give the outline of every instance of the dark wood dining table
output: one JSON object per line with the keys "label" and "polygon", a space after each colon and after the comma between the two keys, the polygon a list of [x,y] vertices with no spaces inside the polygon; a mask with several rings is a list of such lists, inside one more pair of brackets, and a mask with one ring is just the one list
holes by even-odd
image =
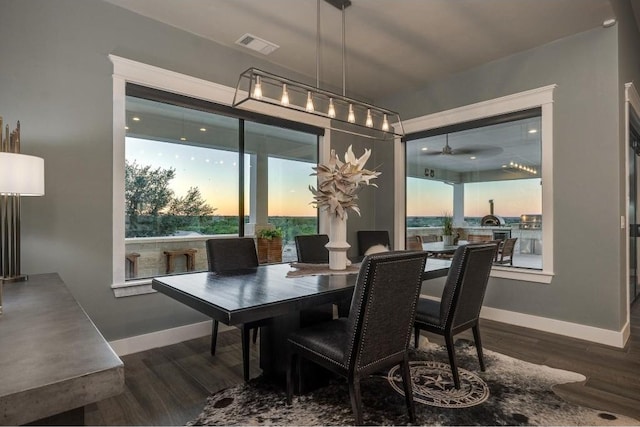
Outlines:
{"label": "dark wood dining table", "polygon": [[[154,278],[151,285],[154,289],[226,325],[240,325],[245,323],[270,319],[267,326],[261,328],[260,349],[260,365],[264,374],[282,375],[286,369],[287,353],[286,336],[302,326],[300,313],[306,309],[313,309],[323,305],[339,302],[351,297],[358,274],[325,274],[288,277],[287,273],[293,270],[289,264],[272,264],[260,266],[255,270],[223,275],[210,272],[188,273]],[[451,262],[444,260],[428,259],[423,276],[423,280],[446,276]]]}

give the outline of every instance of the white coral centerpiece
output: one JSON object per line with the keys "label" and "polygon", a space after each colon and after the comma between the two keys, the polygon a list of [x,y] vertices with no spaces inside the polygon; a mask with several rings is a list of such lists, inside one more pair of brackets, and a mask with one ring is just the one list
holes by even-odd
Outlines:
{"label": "white coral centerpiece", "polygon": [[356,202],[358,198],[357,194],[363,185],[378,187],[370,181],[376,178],[382,173],[365,169],[364,167],[371,154],[371,150],[367,148],[361,158],[356,158],[350,145],[344,157],[344,163],[339,160],[334,149],[331,150],[329,164],[320,164],[312,169],[316,172],[311,174],[318,176],[318,189],[308,186],[314,197],[313,205],[327,211],[331,214],[346,219],[347,217],[347,210],[350,209],[361,215]]}

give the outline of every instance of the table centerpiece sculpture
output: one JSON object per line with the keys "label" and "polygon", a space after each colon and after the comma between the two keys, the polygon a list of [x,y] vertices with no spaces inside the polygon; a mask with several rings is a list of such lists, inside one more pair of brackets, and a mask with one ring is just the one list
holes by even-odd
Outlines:
{"label": "table centerpiece sculpture", "polygon": [[318,177],[318,188],[308,186],[314,197],[313,205],[328,212],[330,217],[329,242],[326,246],[329,251],[329,268],[333,270],[343,270],[347,268],[347,258],[346,253],[350,246],[346,240],[346,222],[348,218],[347,210],[351,210],[360,215],[360,210],[357,205],[358,193],[364,185],[378,187],[371,180],[377,178],[381,173],[376,171],[368,170],[364,167],[371,154],[371,149],[365,149],[364,154],[358,158],[354,155],[351,144],[344,156],[344,163],[340,161],[334,149],[331,150],[329,164],[319,164],[312,169],[316,172],[310,174]]}

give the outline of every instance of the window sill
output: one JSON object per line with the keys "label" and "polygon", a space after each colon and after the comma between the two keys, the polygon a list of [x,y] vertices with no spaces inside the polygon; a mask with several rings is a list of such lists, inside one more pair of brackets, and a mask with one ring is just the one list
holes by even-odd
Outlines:
{"label": "window sill", "polygon": [[514,280],[531,282],[549,284],[551,282],[554,275],[552,272],[541,270],[529,270],[512,268],[506,267],[494,266],[491,271],[490,277],[498,278],[502,278]]}
{"label": "window sill", "polygon": [[116,298],[126,297],[154,293],[158,292],[152,288],[151,283],[152,279],[139,279],[141,280],[128,281],[124,283],[120,283],[112,284],[111,287],[113,291]]}

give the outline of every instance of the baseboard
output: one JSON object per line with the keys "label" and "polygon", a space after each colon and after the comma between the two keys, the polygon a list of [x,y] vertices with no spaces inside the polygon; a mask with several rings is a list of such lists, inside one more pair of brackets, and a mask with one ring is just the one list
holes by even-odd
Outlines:
{"label": "baseboard", "polygon": [[[212,326],[212,321],[206,321],[182,326],[117,340],[111,341],[109,343],[118,356],[122,356],[159,347],[170,345],[192,339],[203,337],[211,334]],[[232,327],[221,324],[219,326],[219,333],[233,328]]]}
{"label": "baseboard", "polygon": [[[610,330],[569,322],[548,318],[483,306],[480,315],[481,318],[551,333],[602,344],[619,348],[623,348],[630,335],[630,325],[628,321],[620,331]],[[440,299],[422,294],[422,297],[438,300]]]}
{"label": "baseboard", "polygon": [[509,324],[561,335],[620,348],[623,348],[630,334],[630,324],[627,322],[620,331],[610,330],[563,321],[498,309],[484,306],[481,311],[481,318],[487,319]]}
{"label": "baseboard", "polygon": [[[481,312],[481,318],[570,337],[598,343],[619,348],[623,348],[630,335],[630,325],[628,321],[620,331],[615,331],[563,321],[520,313],[484,306]],[[122,356],[159,347],[175,344],[187,340],[203,337],[211,334],[211,321],[196,323],[108,342],[118,356]],[[232,328],[232,327],[220,324],[219,333]],[[436,300],[440,299],[422,295]]]}

